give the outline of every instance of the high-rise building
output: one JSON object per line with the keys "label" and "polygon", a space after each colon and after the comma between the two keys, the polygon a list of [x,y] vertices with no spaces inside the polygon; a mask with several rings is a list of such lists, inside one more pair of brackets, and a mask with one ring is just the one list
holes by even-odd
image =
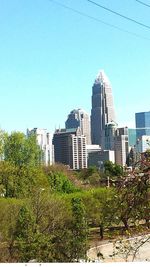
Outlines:
{"label": "high-rise building", "polygon": [[123,127],[121,128],[117,128],[116,133],[116,135],[114,139],[114,143],[115,157],[115,163],[120,165],[125,166],[126,164],[127,157],[129,152],[128,137],[128,129],[127,127]]}
{"label": "high-rise building", "polygon": [[104,150],[107,150],[114,151],[115,155],[115,163],[119,164],[120,165],[125,166],[128,153],[129,153],[128,136],[128,128],[126,127],[118,128],[116,123],[112,122],[105,124],[105,132],[103,140],[104,144]]}
{"label": "high-rise building", "polygon": [[141,136],[145,135],[148,135],[149,137],[150,133],[150,111],[148,112],[140,112],[135,114],[136,128],[136,137],[138,140]]}
{"label": "high-rise building", "polygon": [[102,142],[103,136],[105,129],[105,125],[110,122],[115,120],[115,114],[113,101],[112,90],[110,83],[107,77],[104,72],[105,71],[100,71],[93,85],[92,90],[92,100],[91,121],[91,132],[92,144],[97,144],[101,146],[103,145]]}
{"label": "high-rise building", "polygon": [[81,130],[81,134],[85,136],[86,138],[87,144],[91,144],[91,138],[90,121],[89,116],[84,110],[80,109],[75,109],[70,112],[66,121],[65,124],[66,129],[77,128],[79,127]]}
{"label": "high-rise building", "polygon": [[59,129],[55,131],[53,138],[55,161],[57,163],[61,163],[67,165],[72,169],[74,169],[74,170],[87,168],[87,161],[86,142],[86,138],[85,136],[81,134],[81,132],[80,128],[76,128],[78,129]]}
{"label": "high-rise building", "polygon": [[41,159],[44,164],[48,165],[52,165],[54,162],[54,148],[52,144],[52,135],[45,129],[34,128],[32,129],[27,129],[27,136],[32,135],[30,134],[35,134],[37,139],[37,142],[41,149],[43,153],[42,155],[42,159]]}
{"label": "high-rise building", "polygon": [[132,128],[129,128],[128,131],[128,137],[129,147],[134,147],[136,144],[136,129]]}
{"label": "high-rise building", "polygon": [[108,122],[105,126],[105,129],[104,134],[102,140],[102,148],[104,148],[106,150],[114,150],[115,148],[115,144],[114,142],[117,130],[118,125],[114,122],[113,121],[109,123]]}

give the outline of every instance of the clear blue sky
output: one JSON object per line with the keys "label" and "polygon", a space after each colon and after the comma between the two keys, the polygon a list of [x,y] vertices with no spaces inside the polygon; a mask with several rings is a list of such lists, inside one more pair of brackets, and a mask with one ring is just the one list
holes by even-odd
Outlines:
{"label": "clear blue sky", "polygon": [[[99,22],[80,15],[62,7],[51,1],[47,0],[0,0],[0,106],[0,126],[7,131],[11,131],[16,130],[25,132],[27,127],[31,128],[35,127],[46,128],[52,132],[54,131],[55,127],[63,127],[68,113],[75,108],[84,108],[90,115],[91,103],[92,85],[97,74],[100,69],[104,69],[112,85],[117,121],[120,126],[134,126],[134,116],[135,112],[146,111],[150,111],[150,30],[119,17],[93,5],[85,0],[57,0],[61,3],[98,19],[147,38],[147,39],[136,37],[113,28]],[[140,4],[134,0],[94,0],[98,3],[114,10],[145,24],[150,25],[150,8]],[[149,4],[150,0],[142,0]]]}

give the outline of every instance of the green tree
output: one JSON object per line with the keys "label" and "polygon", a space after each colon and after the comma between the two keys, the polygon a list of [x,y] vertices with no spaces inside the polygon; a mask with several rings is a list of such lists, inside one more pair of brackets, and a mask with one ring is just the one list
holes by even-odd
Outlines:
{"label": "green tree", "polygon": [[2,160],[4,156],[4,147],[5,141],[7,137],[7,133],[5,132],[1,129],[0,130],[0,160]]}
{"label": "green tree", "polygon": [[17,172],[16,167],[9,162],[4,161],[0,161],[0,192],[1,196],[8,197],[13,197],[15,195],[15,191],[16,175]]}
{"label": "green tree", "polygon": [[78,175],[79,179],[83,180],[84,181],[88,180],[89,177],[95,174],[98,174],[98,170],[96,166],[90,166],[89,168],[80,170]]}
{"label": "green tree", "polygon": [[101,178],[101,174],[97,167],[95,166],[90,166],[90,167],[86,169],[80,170],[78,174],[78,178],[81,180],[84,185],[89,185],[89,187],[99,186],[100,184]]}
{"label": "green tree", "polygon": [[22,167],[24,165],[36,166],[40,164],[41,158],[41,151],[38,145],[37,146],[36,136],[34,135],[32,135],[27,138],[23,133],[19,132],[14,132],[7,136],[6,140],[5,138],[4,149],[4,158],[5,160],[10,162],[16,166]]}
{"label": "green tree", "polygon": [[47,168],[45,169],[44,167],[44,172],[45,172],[47,176],[52,190],[56,192],[63,193],[72,193],[76,191],[77,189],[73,183],[73,182],[69,180],[67,176],[61,171],[57,170],[52,170]]}
{"label": "green tree", "polygon": [[114,197],[116,191],[112,188],[101,188],[103,189],[98,189],[93,191],[93,197],[97,203],[98,209],[97,213],[98,211],[99,216],[97,216],[97,226],[99,226],[100,232],[99,231],[100,237],[102,240],[104,236],[104,231],[106,228],[111,226],[114,222],[114,218],[115,214],[114,213],[115,209],[114,209],[115,207],[114,202],[115,204]]}
{"label": "green tree", "polygon": [[17,185],[16,196],[14,197],[21,198],[30,197],[34,191],[41,189],[41,188],[46,190],[50,187],[48,179],[44,173],[43,172],[42,168],[40,166],[34,167],[30,166],[26,165],[28,166],[23,166],[22,168],[18,168],[18,180]]}
{"label": "green tree", "polygon": [[104,166],[105,170],[105,174],[111,177],[117,176],[115,177],[123,175],[123,167],[120,165],[114,163],[110,161],[105,161]]}
{"label": "green tree", "polygon": [[82,196],[81,196],[85,207],[86,215],[87,222],[89,227],[93,228],[94,227],[99,227],[100,221],[100,202],[94,195],[95,188],[93,191],[93,189],[91,190],[82,192]]}
{"label": "green tree", "polygon": [[72,237],[70,241],[71,249],[71,257],[73,261],[78,261],[81,259],[86,259],[87,243],[87,237],[88,231],[85,213],[85,208],[81,199],[76,197],[77,198],[72,198],[71,204],[72,206],[72,215],[73,217],[71,230],[72,232]]}
{"label": "green tree", "polygon": [[36,224],[35,217],[31,209],[32,208],[27,207],[27,205],[23,205],[25,206],[22,206],[19,213],[17,222],[16,226],[15,239],[15,254],[17,254],[17,261],[20,262],[27,262],[34,259],[37,261],[53,261],[52,252],[51,254],[52,246],[51,240],[50,236],[45,235],[39,232],[38,228]]}
{"label": "green tree", "polygon": [[23,205],[25,206],[22,206],[19,213],[18,218],[16,225],[16,231],[14,235],[16,244],[15,247],[17,251],[16,253],[18,254],[18,261],[21,262],[27,262],[32,259],[34,258],[35,253],[35,249],[33,249],[34,239],[34,235],[36,227],[35,223],[35,219],[31,211],[27,206],[28,205]]}
{"label": "green tree", "polygon": [[100,184],[100,174],[98,173],[93,173],[92,175],[88,177],[88,178],[90,185],[95,186],[99,186]]}
{"label": "green tree", "polygon": [[44,190],[41,190],[33,195],[31,200],[36,223],[38,225],[38,229],[41,235],[43,235],[43,240],[49,240],[49,247],[47,247],[47,242],[45,245],[45,250],[44,255],[41,249],[41,255],[39,252],[38,261],[51,262],[72,262],[71,253],[71,245],[70,247],[71,233],[72,219],[71,206],[65,194],[65,198],[62,194],[50,194]]}
{"label": "green tree", "polygon": [[0,197],[0,243],[1,241],[0,247],[1,251],[0,252],[0,262],[14,262],[16,261],[16,257],[14,257],[14,242],[15,242],[14,238],[14,234],[16,230],[16,223],[20,209],[23,204],[22,200],[11,199],[9,198],[6,199],[2,197],[1,199]]}
{"label": "green tree", "polygon": [[29,166],[24,165],[21,167],[15,165],[9,161],[1,161],[0,164],[0,196],[9,197],[22,198],[29,197],[36,188],[44,188],[46,189],[50,187],[48,179],[44,173],[43,172],[42,168]]}
{"label": "green tree", "polygon": [[130,224],[131,222],[135,224],[141,220],[141,219],[145,219],[147,223],[148,228],[149,226],[149,220],[150,218],[149,213],[150,209],[149,194],[149,172],[150,166],[149,157],[143,154],[143,159],[139,162],[137,163],[138,167],[135,168],[130,176],[124,178],[121,183],[117,190],[116,199],[116,209],[115,213],[117,218],[118,218],[118,222],[122,221],[125,227],[125,230],[128,230],[130,228]]}

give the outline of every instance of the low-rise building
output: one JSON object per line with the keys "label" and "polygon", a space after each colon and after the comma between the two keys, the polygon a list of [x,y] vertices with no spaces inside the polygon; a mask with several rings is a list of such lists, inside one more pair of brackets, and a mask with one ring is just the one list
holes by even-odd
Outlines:
{"label": "low-rise building", "polygon": [[115,160],[114,151],[110,150],[101,150],[100,146],[98,145],[89,145],[91,146],[87,146],[87,151],[88,163],[88,167],[93,166],[95,166],[100,169],[103,169],[105,161],[112,161],[114,164]]}

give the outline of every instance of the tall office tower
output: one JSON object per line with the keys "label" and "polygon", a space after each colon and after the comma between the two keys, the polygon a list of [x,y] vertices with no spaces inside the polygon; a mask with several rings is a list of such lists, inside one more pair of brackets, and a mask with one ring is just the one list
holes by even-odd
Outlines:
{"label": "tall office tower", "polygon": [[115,163],[120,165],[125,166],[126,164],[127,157],[129,152],[128,137],[128,128],[126,127],[122,127],[124,128],[118,128],[116,131],[116,135],[114,139],[114,143],[115,157]]}
{"label": "tall office tower", "polygon": [[134,147],[136,144],[136,129],[130,128],[128,130],[128,139],[129,145],[130,147]]}
{"label": "tall office tower", "polygon": [[101,146],[103,145],[102,142],[103,135],[105,130],[105,125],[110,122],[115,120],[115,115],[113,101],[112,91],[110,83],[107,77],[104,72],[105,71],[100,71],[96,79],[92,88],[92,100],[91,121],[91,132],[92,144],[97,144]]}
{"label": "tall office tower", "polygon": [[125,166],[128,153],[129,153],[128,134],[128,128],[126,127],[119,128],[117,127],[118,125],[114,122],[110,122],[105,125],[105,131],[104,138],[105,150],[107,150],[114,151],[115,155],[115,163]]}
{"label": "tall office tower", "polygon": [[114,147],[114,139],[116,135],[118,125],[114,122],[113,121],[109,123],[108,122],[105,126],[105,129],[104,134],[102,139],[103,143],[102,141],[102,147],[106,150],[112,150],[116,149]]}
{"label": "tall office tower", "polygon": [[148,112],[140,112],[135,114],[136,128],[136,138],[138,139],[144,135],[150,135],[150,111]]}
{"label": "tall office tower", "polygon": [[86,143],[86,137],[81,134],[80,128],[76,128],[78,129],[60,129],[55,131],[53,138],[54,150],[55,158],[55,162],[61,163],[67,165],[72,169],[74,169],[74,170],[87,168],[87,162]]}
{"label": "tall office tower", "polygon": [[79,127],[81,130],[81,134],[85,136],[86,138],[87,144],[91,144],[91,138],[90,121],[89,116],[84,110],[80,109],[75,109],[73,110],[72,110],[68,116],[68,117],[65,123],[66,129],[77,128]]}
{"label": "tall office tower", "polygon": [[30,130],[28,128],[27,131],[27,136],[30,136],[31,134],[35,134],[37,138],[37,142],[41,149],[43,153],[42,156],[42,162],[46,165],[52,165],[54,162],[54,148],[52,144],[52,135],[45,129],[34,128]]}

